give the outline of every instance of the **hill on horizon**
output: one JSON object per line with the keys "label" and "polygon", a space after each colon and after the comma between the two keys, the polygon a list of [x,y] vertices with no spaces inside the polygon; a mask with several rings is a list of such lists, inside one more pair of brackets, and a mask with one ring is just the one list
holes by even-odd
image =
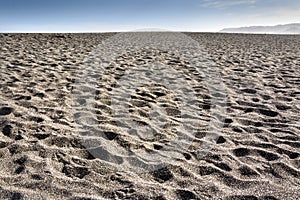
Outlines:
{"label": "hill on horizon", "polygon": [[271,26],[253,26],[234,28],[226,28],[221,30],[220,32],[227,33],[259,33],[278,34],[300,34],[300,23],[293,23],[291,24],[286,24]]}

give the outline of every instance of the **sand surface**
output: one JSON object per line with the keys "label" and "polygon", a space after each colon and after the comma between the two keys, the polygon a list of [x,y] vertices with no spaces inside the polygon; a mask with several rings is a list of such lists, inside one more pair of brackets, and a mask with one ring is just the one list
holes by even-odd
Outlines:
{"label": "sand surface", "polygon": [[[254,35],[230,34],[186,33],[190,40],[198,42],[197,49],[177,48],[183,46],[193,48],[183,37],[173,44],[174,50],[149,48],[134,49],[127,40],[126,49],[122,40],[110,46],[110,50],[101,49],[100,43],[114,37],[116,33],[91,34],[0,34],[0,131],[0,199],[206,199],[300,199],[300,48],[300,35]],[[105,69],[95,67],[105,52],[115,52],[114,48],[124,49]],[[142,66],[149,66],[154,60],[179,72],[160,68],[154,74]],[[164,84],[147,84],[149,77],[162,75],[169,81]],[[187,92],[182,97],[187,107],[180,107],[180,99],[176,98],[180,91]],[[175,41],[178,34],[167,33],[162,36]],[[148,36],[150,46],[157,33]],[[178,92],[171,91],[173,83],[177,84]],[[133,85],[131,78],[137,78],[139,85]],[[130,39],[137,42],[139,32]],[[134,93],[128,88],[137,87]],[[194,57],[200,65],[196,66]],[[131,69],[131,75],[125,72]]]}

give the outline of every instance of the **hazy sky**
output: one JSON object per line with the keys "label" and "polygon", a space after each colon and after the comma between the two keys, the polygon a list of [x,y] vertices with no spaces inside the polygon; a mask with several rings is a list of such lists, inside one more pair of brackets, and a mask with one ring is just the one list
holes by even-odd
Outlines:
{"label": "hazy sky", "polygon": [[105,0],[18,0],[0,0],[0,32],[82,32],[127,31],[146,28],[160,28],[168,30],[181,31],[218,31],[223,28],[256,25],[272,25],[286,23],[300,23],[300,0]]}

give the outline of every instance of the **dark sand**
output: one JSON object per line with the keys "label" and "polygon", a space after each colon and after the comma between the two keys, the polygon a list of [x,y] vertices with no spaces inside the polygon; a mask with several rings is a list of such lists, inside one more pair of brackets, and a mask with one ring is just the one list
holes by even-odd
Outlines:
{"label": "dark sand", "polygon": [[[96,158],[83,144],[75,124],[73,104],[73,90],[78,67],[84,64],[84,60],[100,42],[114,35],[110,34],[0,34],[0,65],[1,69],[0,114],[0,199],[171,199],[300,199],[300,68],[300,36],[278,35],[211,34],[187,33],[210,53],[210,59],[216,63],[226,88],[226,111],[225,120],[218,139],[208,154],[201,158],[197,157],[197,150],[206,139],[205,127],[192,136],[193,141],[190,147],[182,152],[182,157],[162,168],[144,173],[138,173],[113,169],[114,165]],[[97,104],[97,117],[99,124],[110,128],[114,131],[106,132],[107,140],[122,148],[134,149],[139,148],[150,151],[160,151],[160,141],[131,140],[117,129],[116,119],[110,115],[111,105],[104,98],[102,89],[105,88],[108,96],[113,86],[100,82],[104,87],[99,89],[99,97],[94,99]],[[172,109],[176,103],[162,88],[153,88],[154,92],[147,90],[143,93],[137,93],[135,101],[130,103],[135,117],[145,123],[150,123],[143,114],[147,108],[141,106],[153,97],[156,104],[164,103],[170,107],[171,112],[166,115],[170,121],[175,121],[176,109]],[[199,109],[203,116],[203,127],[211,114],[211,105],[206,100],[212,97],[197,79],[192,85],[199,100]],[[145,53],[130,54],[115,62],[115,68],[128,64],[136,64],[145,58]],[[188,64],[171,55],[154,53],[149,58],[176,59],[171,65],[184,70]],[[167,141],[169,132],[167,131],[160,136]],[[114,77],[117,70],[110,74],[110,81]]]}

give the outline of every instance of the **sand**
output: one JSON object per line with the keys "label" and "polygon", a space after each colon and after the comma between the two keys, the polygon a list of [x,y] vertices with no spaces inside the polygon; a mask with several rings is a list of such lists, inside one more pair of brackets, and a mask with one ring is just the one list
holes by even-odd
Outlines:
{"label": "sand", "polygon": [[[142,33],[135,33],[129,41],[108,40],[119,35],[115,33],[100,34],[89,33],[85,34],[0,34],[0,65],[1,69],[0,114],[0,199],[224,199],[300,199],[300,73],[300,35],[261,35],[202,33],[161,33],[160,37],[171,38],[173,50],[168,53],[168,44],[163,42],[158,50],[150,46],[158,33],[148,33],[141,38],[149,43],[139,49],[132,48]],[[94,66],[117,49],[124,49],[104,70]],[[161,67],[151,72],[148,68],[154,61],[170,68]],[[150,77],[163,77],[155,84],[150,83]],[[103,50],[99,44],[104,41],[116,42],[112,44],[106,43]],[[172,91],[172,84],[176,86],[177,92]]]}

